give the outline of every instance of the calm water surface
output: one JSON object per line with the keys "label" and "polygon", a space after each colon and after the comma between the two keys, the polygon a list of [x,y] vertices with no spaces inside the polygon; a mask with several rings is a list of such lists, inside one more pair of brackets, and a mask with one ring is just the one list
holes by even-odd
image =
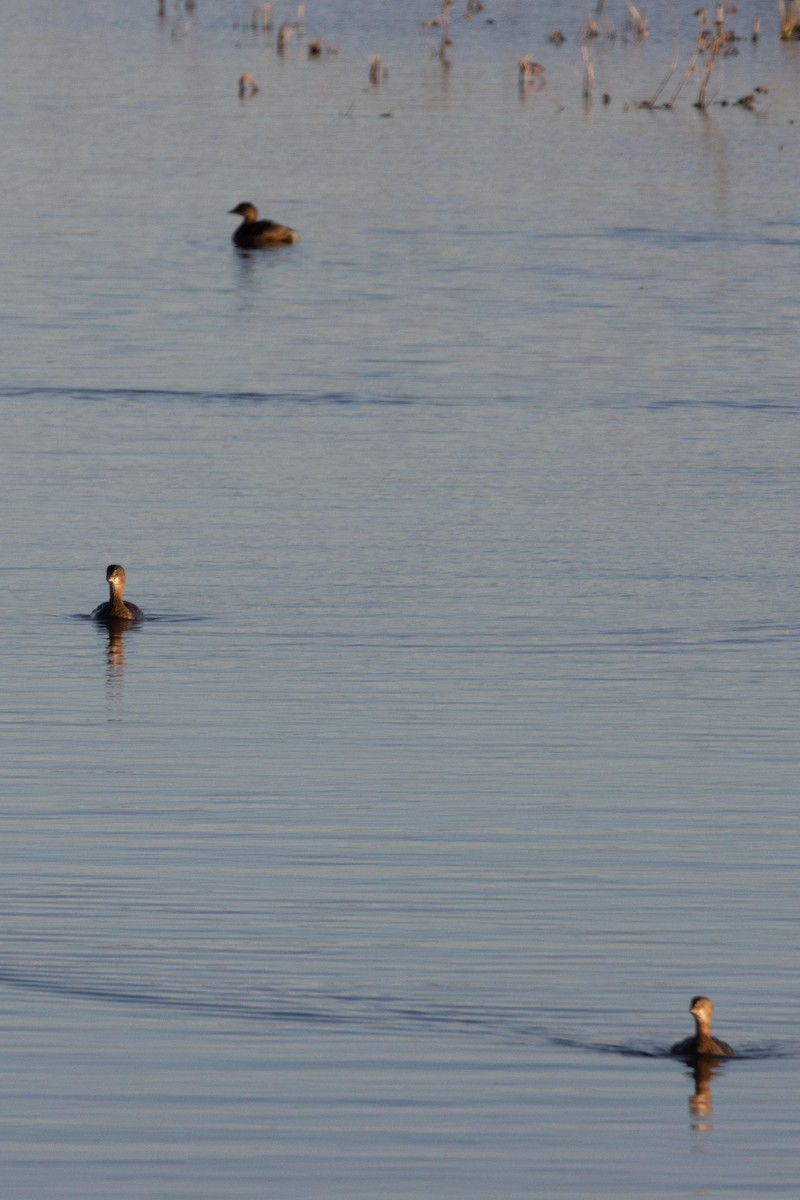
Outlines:
{"label": "calm water surface", "polygon": [[[778,42],[772,6],[748,7],[738,32],[760,11],[763,39],[724,63],[720,99],[765,87],[755,114],[730,105],[699,115],[689,89],[671,113],[642,111],[674,52],[672,20],[652,11],[650,41],[596,44],[597,103],[580,106],[579,5],[498,3],[455,29],[450,69],[441,68],[420,25],[432,6],[307,5],[306,34],[339,44],[339,55],[311,63],[299,38],[279,61],[272,36],[245,29],[248,6],[202,2],[191,17],[118,3],[63,7],[41,0],[1,15],[5,275],[0,393],[4,611],[0,847],[0,1119],[5,1187],[11,1197],[309,1198],[794,1197],[798,1172],[797,735],[799,683],[797,155],[800,54]],[[665,1054],[690,1029],[689,998],[711,993],[719,1031],[742,1055],[701,1079]],[[302,232],[299,246],[248,258],[232,250],[230,207],[246,198]],[[149,620],[116,637],[84,618],[105,596],[105,564],[117,560]],[[515,64],[528,49],[546,65],[548,88],[523,101]],[[366,60],[379,52],[391,69],[385,84],[369,89]],[[247,69],[262,89],[242,105],[235,84]],[[691,5],[680,5],[685,64],[691,44]],[[546,41],[557,24],[571,39],[560,51]]]}

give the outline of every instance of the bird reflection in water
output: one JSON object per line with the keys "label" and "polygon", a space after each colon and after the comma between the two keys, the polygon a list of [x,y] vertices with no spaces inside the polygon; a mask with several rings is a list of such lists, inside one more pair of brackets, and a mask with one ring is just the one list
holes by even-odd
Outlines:
{"label": "bird reflection in water", "polygon": [[105,626],[108,633],[107,655],[108,681],[111,691],[111,698],[115,705],[122,701],[121,687],[124,664],[124,635],[144,619],[144,614],[139,606],[123,599],[126,576],[124,568],[119,564],[111,564],[107,567],[106,578],[109,585],[109,600],[97,607],[91,614],[93,620]]}
{"label": "bird reflection in water", "polygon": [[724,1067],[724,1060],[709,1058],[696,1059],[691,1066],[691,1070],[694,1080],[694,1092],[689,1098],[688,1102],[691,1121],[691,1128],[699,1131],[711,1129],[712,1125],[710,1120],[712,1109],[711,1081],[714,1075]]}
{"label": "bird reflection in water", "polygon": [[122,684],[123,686],[125,659],[125,636],[137,627],[128,620],[110,618],[103,622],[108,636],[106,651],[106,662],[107,666],[106,677],[109,690],[109,699],[112,704],[111,720],[120,720],[119,710],[123,697]]}
{"label": "bird reflection in water", "polygon": [[706,1118],[710,1117],[712,1109],[711,1092],[711,1078],[726,1060],[734,1056],[734,1051],[728,1043],[713,1037],[710,1032],[711,1018],[713,1014],[713,1004],[707,996],[695,996],[691,1002],[689,1010],[695,1021],[695,1035],[673,1045],[670,1052],[674,1056],[682,1058],[692,1070],[695,1087],[694,1093],[689,1099],[689,1107],[692,1118],[692,1128],[699,1130],[711,1128],[711,1124]]}

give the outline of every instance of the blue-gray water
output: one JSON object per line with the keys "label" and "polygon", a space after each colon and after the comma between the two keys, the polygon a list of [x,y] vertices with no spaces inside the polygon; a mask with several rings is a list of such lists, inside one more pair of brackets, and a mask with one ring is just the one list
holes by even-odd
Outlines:
{"label": "blue-gray water", "polygon": [[[30,2],[0,14],[3,305],[0,471],[3,555],[0,859],[0,1144],[8,1197],[358,1200],[796,1196],[798,1169],[798,704],[800,700],[797,207],[800,45],[780,45],[772,5],[747,5],[735,19],[741,53],[718,68],[719,100],[764,87],[754,113],[733,105],[696,112],[693,80],[670,112],[637,109],[666,73],[675,43],[668,9],[650,10],[650,41],[595,42],[596,98],[590,112],[581,105],[580,5],[499,1],[455,28],[448,70],[419,26],[434,4],[307,4],[305,34],[338,44],[340,53],[312,63],[298,37],[279,61],[273,38],[247,29],[251,6],[217,0],[159,22],[155,4]],[[716,1001],[715,1027],[741,1054],[704,1081],[665,1054],[690,1029],[689,998],[700,991]],[[245,198],[301,231],[299,246],[248,257],[233,251],[229,209]],[[119,560],[148,621],[116,637],[84,618],[106,596],[105,565]],[[521,100],[516,61],[529,49],[546,66],[547,88]],[[684,67],[693,39],[692,5],[680,4]],[[390,77],[369,88],[369,55],[382,54]],[[235,92],[243,70],[261,86],[245,105]],[[571,39],[559,49],[546,41],[557,24]],[[762,41],[744,36],[760,11]]]}

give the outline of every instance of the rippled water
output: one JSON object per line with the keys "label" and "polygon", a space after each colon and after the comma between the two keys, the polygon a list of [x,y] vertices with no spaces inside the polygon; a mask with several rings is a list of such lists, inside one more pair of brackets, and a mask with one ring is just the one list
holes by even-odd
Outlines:
{"label": "rippled water", "polygon": [[[420,27],[426,4],[307,7],[306,33],[339,43],[339,54],[311,63],[299,38],[279,61],[271,38],[246,29],[246,6],[201,2],[190,19],[115,3],[64,9],[45,0],[1,15],[5,285],[0,453],[4,566],[0,885],[1,1136],[7,1193],[15,1197],[536,1197],[792,1196],[796,1193],[798,760],[797,157],[798,54],[777,42],[774,10],[762,5],[762,41],[725,62],[721,98],[766,86],[754,113],[732,106],[698,114],[689,91],[671,113],[638,110],[673,55],[672,19],[651,11],[651,40],[596,44],[597,101],[581,107],[577,6],[500,4],[455,28],[450,69],[441,67]],[[244,198],[301,230],[300,245],[251,257],[232,250],[230,207]],[[740,1059],[695,1072],[667,1054],[691,1030],[690,997],[712,994],[718,1030]],[[105,564],[119,561],[148,620],[121,634],[84,619],[105,596]],[[515,63],[529,49],[546,64],[548,88],[521,101]],[[390,78],[371,90],[366,59],[379,52]],[[262,87],[246,105],[235,94],[243,69]],[[681,37],[688,59],[693,18],[684,4]],[[572,39],[559,50],[545,40],[556,24]]]}

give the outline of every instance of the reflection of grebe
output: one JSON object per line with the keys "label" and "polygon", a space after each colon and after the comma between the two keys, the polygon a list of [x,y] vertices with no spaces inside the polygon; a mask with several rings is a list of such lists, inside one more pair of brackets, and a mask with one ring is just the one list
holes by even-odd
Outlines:
{"label": "reflection of grebe", "polygon": [[710,1033],[710,1024],[713,1011],[713,1005],[710,999],[704,996],[697,996],[692,999],[689,1012],[694,1016],[696,1027],[696,1034],[672,1046],[670,1053],[688,1060],[693,1060],[709,1058],[729,1057],[734,1055],[733,1049],[725,1042],[712,1037]]}
{"label": "reflection of grebe", "polygon": [[239,215],[243,218],[242,222],[233,233],[232,238],[235,245],[242,249],[259,249],[287,243],[297,243],[300,237],[294,229],[266,219],[259,220],[257,208],[251,202],[242,202],[230,211],[231,214]]}
{"label": "reflection of grebe", "polygon": [[106,579],[109,584],[110,599],[94,609],[91,615],[93,619],[106,622],[133,621],[142,619],[145,615],[137,605],[123,600],[123,595],[126,579],[125,569],[119,564],[112,564],[107,567]]}

